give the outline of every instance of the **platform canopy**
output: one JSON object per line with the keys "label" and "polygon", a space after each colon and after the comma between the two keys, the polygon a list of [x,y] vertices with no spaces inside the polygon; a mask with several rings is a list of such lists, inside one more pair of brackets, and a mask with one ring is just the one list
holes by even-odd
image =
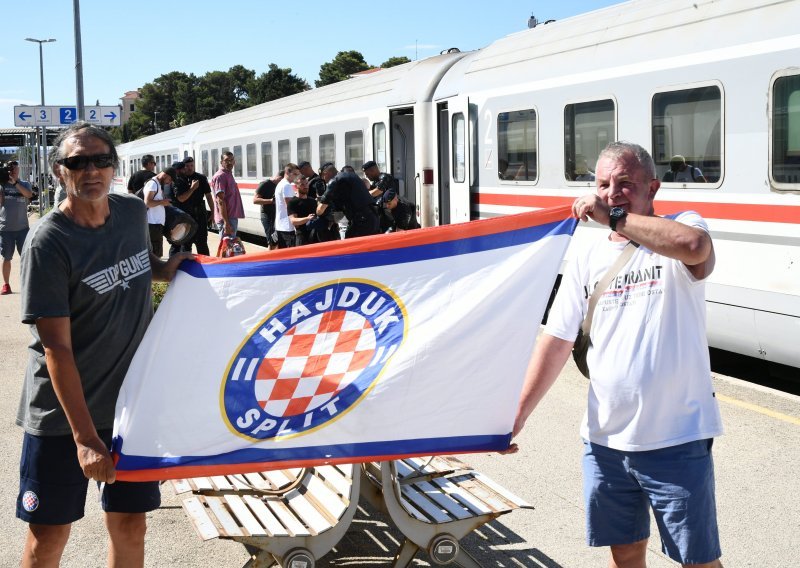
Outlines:
{"label": "platform canopy", "polygon": [[[0,129],[0,147],[16,147],[25,146],[27,142],[27,135],[36,131],[36,128],[27,127],[16,127],[14,128],[8,128]],[[48,129],[48,145],[51,145],[60,132],[60,129]]]}

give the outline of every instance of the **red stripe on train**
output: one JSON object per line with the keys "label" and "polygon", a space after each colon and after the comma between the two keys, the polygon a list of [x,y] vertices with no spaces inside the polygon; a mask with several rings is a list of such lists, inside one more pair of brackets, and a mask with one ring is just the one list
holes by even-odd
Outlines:
{"label": "red stripe on train", "polygon": [[[765,222],[788,223],[800,223],[800,206],[788,205],[777,205],[676,201],[655,201],[656,213],[660,215],[670,214],[688,210],[693,210],[706,218]],[[572,205],[574,197],[540,196],[500,194],[482,194],[472,194],[472,203],[478,205],[493,205],[546,208],[562,205]]]}

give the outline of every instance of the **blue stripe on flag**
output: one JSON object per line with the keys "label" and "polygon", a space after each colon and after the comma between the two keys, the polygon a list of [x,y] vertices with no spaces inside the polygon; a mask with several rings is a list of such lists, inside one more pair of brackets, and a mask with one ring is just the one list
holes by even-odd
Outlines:
{"label": "blue stripe on flag", "polygon": [[345,255],[338,255],[289,259],[270,261],[217,264],[203,264],[195,262],[183,262],[179,269],[196,278],[245,277],[325,272],[407,263],[467,254],[510,247],[537,241],[549,236],[564,235],[571,235],[574,231],[577,220],[570,218],[562,221],[486,235],[415,246]]}
{"label": "blue stripe on flag", "polygon": [[321,446],[272,449],[246,448],[223,454],[203,456],[152,457],[127,455],[122,451],[124,444],[118,438],[114,440],[114,447],[119,449],[116,469],[120,471],[129,471],[184,466],[201,466],[311,460],[317,460],[321,463],[330,460],[349,458],[362,461],[373,456],[452,454],[480,451],[499,451],[510,447],[511,433],[503,435],[483,435],[389,441]]}

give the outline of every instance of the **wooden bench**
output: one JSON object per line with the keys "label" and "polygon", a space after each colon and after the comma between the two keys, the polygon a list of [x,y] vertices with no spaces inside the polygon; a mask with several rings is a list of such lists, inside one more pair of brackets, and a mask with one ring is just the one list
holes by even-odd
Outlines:
{"label": "wooden bench", "polygon": [[375,507],[387,513],[405,538],[393,562],[394,568],[407,567],[420,549],[427,550],[432,560],[439,564],[457,563],[465,568],[481,568],[481,564],[459,546],[459,541],[473,530],[500,516],[520,508],[534,508],[458,459],[449,455],[431,458],[412,458],[394,461],[364,464],[362,471],[361,495]]}
{"label": "wooden bench", "polygon": [[286,568],[313,568],[317,559],[331,550],[347,531],[357,508],[360,480],[360,476],[353,465],[338,465],[190,479],[172,481],[176,494],[192,492],[193,496],[184,500],[182,504],[196,531],[204,541],[216,538],[229,539],[242,543],[252,556],[244,567],[258,568],[276,565]]}

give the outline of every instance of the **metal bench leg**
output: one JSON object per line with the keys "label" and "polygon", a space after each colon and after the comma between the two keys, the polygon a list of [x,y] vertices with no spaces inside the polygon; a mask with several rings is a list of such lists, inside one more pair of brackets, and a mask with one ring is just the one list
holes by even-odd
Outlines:
{"label": "metal bench leg", "polygon": [[406,538],[396,556],[392,565],[393,568],[406,568],[412,561],[419,549],[417,545],[413,543],[410,539]]}
{"label": "metal bench leg", "polygon": [[455,562],[463,568],[482,568],[481,564],[478,563],[477,560],[462,548],[459,547],[459,552],[456,558]]}
{"label": "metal bench leg", "polygon": [[273,555],[268,552],[267,551],[251,545],[245,545],[245,547],[252,557],[244,564],[242,568],[269,568],[278,564]]}

